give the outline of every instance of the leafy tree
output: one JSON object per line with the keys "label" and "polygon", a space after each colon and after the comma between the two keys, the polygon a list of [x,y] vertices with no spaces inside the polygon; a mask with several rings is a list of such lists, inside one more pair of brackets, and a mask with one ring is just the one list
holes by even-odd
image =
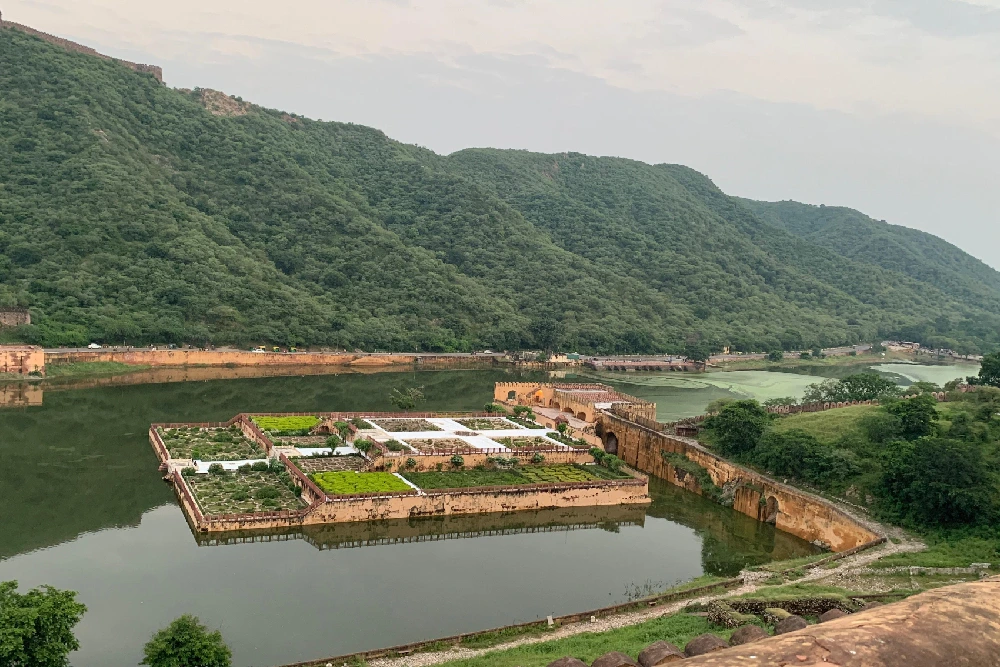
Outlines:
{"label": "leafy tree", "polygon": [[936,409],[937,401],[934,397],[927,394],[922,394],[912,398],[892,403],[885,408],[887,413],[899,419],[899,435],[908,440],[912,440],[929,435],[934,431],[933,425],[938,419],[938,414]]}
{"label": "leafy tree", "polygon": [[797,429],[779,433],[769,431],[761,439],[751,456],[751,460],[777,475],[794,477],[825,486],[841,482],[858,473],[860,469],[855,456],[852,452],[823,445],[810,434]]}
{"label": "leafy tree", "polygon": [[735,402],[737,399],[726,397],[715,399],[708,404],[705,410],[706,414],[718,413],[725,407]]}
{"label": "leafy tree", "polygon": [[752,452],[771,423],[770,415],[756,400],[740,400],[726,405],[718,414],[708,418],[704,425],[711,431],[715,445],[723,454],[738,456]]}
{"label": "leafy tree", "polygon": [[535,345],[546,352],[550,352],[555,349],[559,342],[562,330],[561,323],[550,317],[538,319],[532,322],[529,327],[529,332]]}
{"label": "leafy tree", "polygon": [[688,359],[695,362],[706,362],[712,356],[713,352],[712,346],[703,341],[685,344],[684,351],[684,356]]}
{"label": "leafy tree", "polygon": [[156,632],[144,648],[144,661],[139,664],[154,667],[231,667],[232,651],[224,642],[220,630],[209,632],[197,617],[186,614],[176,619],[166,628]]}
{"label": "leafy tree", "polygon": [[886,505],[894,515],[916,525],[952,527],[977,523],[987,524],[995,519],[997,500],[996,480],[984,455],[981,445],[948,438],[923,438],[911,443],[897,442],[887,451],[883,464],[883,472],[877,490]]}
{"label": "leafy tree", "polygon": [[767,353],[767,360],[771,362],[781,362],[784,358],[784,352],[781,350],[773,350]]}
{"label": "leafy tree", "polygon": [[978,376],[969,378],[969,382],[973,384],[990,386],[1000,388],[1000,351],[985,355],[981,363],[981,368]]}
{"label": "leafy tree", "polygon": [[794,406],[798,404],[798,399],[791,397],[778,397],[765,400],[763,403],[764,407]]}
{"label": "leafy tree", "polygon": [[817,384],[810,385],[805,392],[803,403],[818,402],[833,402],[864,401],[896,396],[900,393],[899,387],[893,382],[875,373],[859,373],[846,376],[839,380],[827,380]]}
{"label": "leafy tree", "polygon": [[59,590],[47,585],[21,594],[17,593],[17,581],[0,582],[0,665],[15,667],[65,667],[69,665],[68,654],[80,647],[73,633],[73,629],[86,611],[86,606],[76,601],[76,592]]}
{"label": "leafy tree", "polygon": [[425,398],[422,387],[411,387],[403,389],[395,388],[390,392],[389,401],[399,409],[407,412],[415,408],[417,404],[425,400]]}

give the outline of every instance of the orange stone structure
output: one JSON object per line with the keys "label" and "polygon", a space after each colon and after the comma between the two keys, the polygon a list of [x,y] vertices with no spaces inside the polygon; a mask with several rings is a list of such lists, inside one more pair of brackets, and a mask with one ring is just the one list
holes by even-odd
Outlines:
{"label": "orange stone structure", "polygon": [[0,373],[28,375],[32,374],[43,376],[45,372],[45,354],[43,349],[37,346],[21,345],[0,345]]}

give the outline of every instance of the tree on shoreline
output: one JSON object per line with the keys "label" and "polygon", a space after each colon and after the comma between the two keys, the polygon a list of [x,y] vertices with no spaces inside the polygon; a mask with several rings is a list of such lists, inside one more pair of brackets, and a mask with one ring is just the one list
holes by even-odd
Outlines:
{"label": "tree on shoreline", "polygon": [[43,586],[19,595],[16,581],[0,582],[0,665],[22,667],[68,667],[68,653],[79,649],[79,642],[73,634],[73,628],[81,619],[87,608],[75,600],[76,592],[59,590],[49,586]]}
{"label": "tree on shoreline", "polygon": [[211,632],[194,616],[186,614],[176,619],[167,627],[155,633],[144,648],[144,661],[139,664],[153,667],[231,667],[232,655],[231,649],[224,642],[220,631],[216,630]]}

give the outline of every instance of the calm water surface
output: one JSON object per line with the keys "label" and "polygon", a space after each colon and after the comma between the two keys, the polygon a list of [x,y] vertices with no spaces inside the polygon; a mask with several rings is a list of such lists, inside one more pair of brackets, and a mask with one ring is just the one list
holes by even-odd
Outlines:
{"label": "calm water surface", "polygon": [[[402,643],[603,606],[707,573],[731,576],[747,565],[813,553],[815,548],[801,540],[662,483],[650,485],[655,502],[647,508],[582,509],[423,521],[320,527],[297,533],[259,534],[250,543],[237,534],[201,543],[191,534],[169,487],[161,481],[145,435],[150,421],[222,421],[241,411],[270,411],[391,409],[386,397],[393,386],[424,386],[428,410],[476,410],[491,399],[494,381],[541,378],[488,371],[437,371],[431,372],[273,378],[45,391],[43,406],[0,411],[0,580],[18,579],[23,589],[45,583],[77,591],[89,610],[76,631],[83,648],[71,657],[77,667],[138,664],[147,637],[181,613],[193,613],[221,631],[234,650],[236,665],[271,665]],[[711,391],[685,404],[692,415],[708,401]]]}

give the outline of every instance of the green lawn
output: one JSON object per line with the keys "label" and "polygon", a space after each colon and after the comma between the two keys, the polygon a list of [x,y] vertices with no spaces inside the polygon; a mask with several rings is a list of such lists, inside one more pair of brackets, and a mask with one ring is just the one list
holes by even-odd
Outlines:
{"label": "green lawn", "polygon": [[782,432],[795,429],[801,430],[811,434],[819,441],[826,444],[833,444],[844,435],[856,429],[858,421],[865,416],[877,410],[879,406],[860,405],[820,412],[795,414],[780,418],[775,422],[773,427],[776,432]]}
{"label": "green lawn", "polygon": [[77,362],[46,365],[46,377],[50,379],[69,378],[79,378],[137,372],[149,369],[149,365],[131,365],[119,362],[105,361],[95,362]]}
{"label": "green lawn", "polygon": [[872,564],[871,568],[884,568],[898,566],[946,567],[967,567],[972,563],[991,563],[991,570],[995,571],[1000,564],[1000,539],[974,536],[946,535],[932,535],[926,538],[928,549],[924,551],[894,554],[881,559]]}
{"label": "green lawn", "polygon": [[315,416],[288,416],[282,417],[252,416],[252,421],[262,430],[277,434],[290,435],[294,435],[302,432],[306,433],[315,426],[321,422],[320,418]]}
{"label": "green lawn", "polygon": [[713,632],[724,638],[728,638],[732,631],[712,628],[706,618],[687,614],[678,614],[659,618],[636,625],[598,633],[583,633],[562,639],[523,646],[508,650],[492,652],[476,658],[446,662],[441,664],[448,667],[542,667],[563,656],[573,656],[589,664],[598,657],[612,650],[623,652],[635,659],[640,651],[655,641],[664,640],[683,648],[686,643],[696,636],[708,632]]}
{"label": "green lawn", "polygon": [[316,473],[308,475],[323,491],[331,495],[348,495],[352,494],[409,491],[411,487],[391,473],[379,472],[371,472],[359,473],[351,471],[337,471]]}

